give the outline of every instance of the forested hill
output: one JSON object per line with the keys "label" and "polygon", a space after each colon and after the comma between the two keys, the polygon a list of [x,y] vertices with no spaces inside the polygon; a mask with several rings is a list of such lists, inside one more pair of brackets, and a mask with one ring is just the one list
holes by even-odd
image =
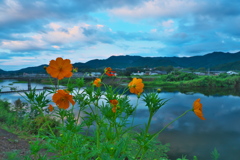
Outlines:
{"label": "forested hill", "polygon": [[[221,70],[224,69],[219,66],[224,65],[225,65],[225,69],[228,70],[228,69],[227,65],[233,62],[235,62],[240,61],[240,52],[234,53],[233,53],[214,52],[201,56],[185,57],[182,58],[172,57],[173,58],[169,57],[169,59],[170,59],[181,66],[182,67],[187,67],[200,68],[202,67],[214,69],[217,65],[219,67],[217,68]],[[240,68],[234,68],[239,70],[240,70]]]}
{"label": "forested hill", "polygon": [[0,70],[0,74],[5,73],[5,71],[1,69]]}
{"label": "forested hill", "polygon": [[110,66],[113,68],[139,67],[148,67],[169,66],[188,68],[190,67],[198,69],[202,67],[211,69],[216,68],[220,70],[224,69],[225,70],[229,70],[230,68],[233,70],[240,70],[240,69],[239,65],[233,65],[233,63],[239,64],[238,63],[237,61],[240,61],[240,52],[234,53],[213,52],[202,56],[184,57],[152,57],[130,56],[112,56],[107,59],[101,60],[98,59],[89,61],[85,63],[81,63],[79,66],[76,62],[75,66],[81,68],[85,66],[93,68],[102,68]]}
{"label": "forested hill", "polygon": [[[209,69],[207,68],[214,70],[240,70],[240,52],[234,53],[213,52],[202,56],[182,57],[152,57],[130,56],[112,56],[106,59],[99,59],[91,60],[85,63],[77,63],[73,64],[74,67],[78,67],[79,69],[80,70],[84,68],[94,68],[92,69],[109,67],[116,68],[139,67],[151,67],[166,66],[170,66],[188,68],[190,67],[195,68],[201,68],[203,67]],[[34,67],[30,67],[19,70],[13,72],[39,73],[45,73],[44,69],[43,71],[43,66],[48,66],[46,65],[40,65],[42,66]],[[4,71],[0,69],[0,74],[5,72]]]}

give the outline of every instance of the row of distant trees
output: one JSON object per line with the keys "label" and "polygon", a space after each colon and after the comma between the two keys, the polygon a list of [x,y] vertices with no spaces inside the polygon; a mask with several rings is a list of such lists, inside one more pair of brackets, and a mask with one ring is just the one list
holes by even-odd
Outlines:
{"label": "row of distant trees", "polygon": [[[156,70],[161,71],[166,71],[167,73],[171,73],[173,71],[177,71],[181,69],[182,68],[178,68],[171,66],[159,66],[154,68],[150,68],[146,66],[142,67],[128,67],[124,69],[114,69],[114,71],[116,71],[119,76],[128,76],[132,74],[133,73],[139,72],[152,71]],[[82,73],[91,72],[103,72],[103,68],[79,68],[79,72],[84,72]],[[191,67],[189,68],[184,68],[184,70],[191,72],[205,72],[205,73],[209,70],[205,68],[204,67],[196,69]],[[42,72],[32,70],[28,70],[30,71],[25,73],[46,73],[46,71],[44,70],[40,71]],[[20,72],[9,72],[8,75],[21,75],[24,73]]]}
{"label": "row of distant trees", "polygon": [[[127,70],[118,71],[118,75],[124,75],[128,76],[132,74],[130,73],[142,72],[149,71],[149,70],[153,71],[155,70],[162,71],[166,71],[167,73],[171,73],[171,72],[180,70],[182,68],[178,68],[171,66],[161,66],[153,68],[139,67],[129,67],[125,69]],[[196,69],[191,67],[189,68],[185,68],[186,71],[193,72],[207,72],[207,69],[202,67],[203,68],[200,68]]]}

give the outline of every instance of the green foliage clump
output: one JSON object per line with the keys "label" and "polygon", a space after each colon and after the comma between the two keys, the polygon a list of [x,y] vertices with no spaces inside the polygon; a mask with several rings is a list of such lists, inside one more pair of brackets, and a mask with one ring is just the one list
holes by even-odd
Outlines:
{"label": "green foliage clump", "polygon": [[191,73],[180,72],[176,71],[177,72],[173,72],[167,75],[163,78],[163,80],[168,81],[187,81],[192,80],[197,78],[199,77],[195,74]]}
{"label": "green foliage clump", "polygon": [[49,126],[56,136],[59,132],[60,123],[56,119],[52,118],[48,115],[44,116],[38,116],[33,119],[32,119],[28,122],[29,128],[30,130],[28,131],[32,134],[37,134],[39,133],[43,135],[49,135],[50,131],[51,132],[49,128]]}
{"label": "green foliage clump", "polygon": [[205,75],[199,76],[192,73],[186,73],[178,71],[176,71],[166,75],[162,75],[158,78],[157,78],[153,81],[151,81],[145,82],[146,86],[151,86],[155,87],[157,86],[164,89],[173,88],[180,90],[184,88],[188,88],[192,90],[197,88],[206,89],[213,88],[211,89],[224,88],[230,88],[228,89],[240,88],[240,79],[239,75],[229,75],[226,73],[222,73],[216,76],[214,75]]}
{"label": "green foliage clump", "polygon": [[214,149],[211,153],[211,158],[214,160],[218,160],[220,156],[220,155],[216,148],[214,148]]}

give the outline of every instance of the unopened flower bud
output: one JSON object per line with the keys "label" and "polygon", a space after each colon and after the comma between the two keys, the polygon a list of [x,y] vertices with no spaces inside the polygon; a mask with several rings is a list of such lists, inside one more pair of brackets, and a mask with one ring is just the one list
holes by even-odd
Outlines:
{"label": "unopened flower bud", "polygon": [[73,72],[76,72],[74,73],[78,72],[78,68],[76,67],[77,68],[73,68]]}
{"label": "unopened flower bud", "polygon": [[141,94],[142,93],[138,93],[137,96],[137,98],[140,98]]}

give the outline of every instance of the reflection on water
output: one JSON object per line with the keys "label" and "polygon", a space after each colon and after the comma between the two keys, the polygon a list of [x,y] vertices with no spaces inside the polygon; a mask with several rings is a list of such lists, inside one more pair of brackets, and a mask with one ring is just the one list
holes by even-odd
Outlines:
{"label": "reflection on water", "polygon": [[[17,89],[15,90],[27,90],[28,88],[28,83],[13,83],[18,81],[17,80],[5,80],[1,82],[0,83],[0,87],[1,91],[11,91],[10,87],[13,87]],[[23,95],[25,94],[22,92],[15,92],[11,93],[0,93],[0,99],[6,99],[11,103],[15,103],[13,102],[19,98],[23,101],[25,101],[24,98],[21,97],[20,94]],[[48,85],[42,84],[31,82],[31,88],[42,89],[44,88],[42,87],[50,87],[53,85]],[[61,85],[60,87],[62,87]]]}
{"label": "reflection on water", "polygon": [[165,88],[163,87],[162,89],[168,92],[177,92],[175,91],[187,94],[200,93],[206,96],[211,96],[213,95],[218,96],[229,95],[240,96],[240,89],[239,87],[235,88],[230,88],[224,87],[226,88],[222,87],[216,88],[200,87],[194,87],[188,88],[180,87],[176,89],[177,88]]}
{"label": "reflection on water", "polygon": [[[159,95],[162,98],[172,99],[168,103],[159,110],[153,118],[153,122],[150,131],[154,133],[160,130],[168,123],[180,115],[185,111],[191,108],[194,100],[201,97],[201,102],[203,106],[204,117],[207,119],[204,121],[198,118],[195,114],[190,112],[186,115],[175,122],[159,135],[159,139],[164,143],[170,143],[171,145],[170,158],[175,159],[184,155],[188,155],[188,158],[192,159],[195,154],[200,159],[211,159],[210,152],[216,147],[220,153],[221,159],[240,160],[240,124],[239,126],[240,118],[240,97],[234,96],[205,96],[202,94],[196,94],[188,95],[177,92],[174,93],[164,92]],[[147,122],[148,112],[141,102],[137,111],[136,118],[138,122]]]}
{"label": "reflection on water", "polygon": [[[13,83],[18,81],[16,80],[5,80],[2,82],[0,82],[0,89],[3,91],[11,91],[10,87],[16,88],[16,90],[27,90],[28,88],[28,83]],[[31,88],[42,89],[44,88],[42,87],[48,86],[52,86],[50,85],[45,85],[37,83],[31,82]]]}
{"label": "reflection on water", "polygon": [[[164,143],[171,143],[171,151],[169,152],[170,158],[175,160],[183,155],[188,155],[187,158],[192,159],[195,154],[201,160],[209,160],[211,156],[210,152],[216,147],[220,154],[220,158],[224,160],[240,160],[240,124],[239,126],[240,118],[240,97],[236,96],[206,96],[203,94],[197,93],[189,94],[185,94],[178,92],[163,92],[158,95],[162,98],[170,99],[165,106],[160,109],[153,118],[152,124],[150,130],[153,133],[158,131],[164,127],[169,122],[177,117],[185,111],[192,108],[192,104],[196,99],[201,98],[201,102],[203,106],[204,117],[207,119],[204,121],[200,119],[192,112],[189,113],[175,122],[159,135],[159,139]],[[148,112],[144,102],[140,101],[135,116],[135,124],[142,124],[147,123],[148,117]],[[11,103],[20,97],[18,93],[13,93],[9,94],[1,94],[0,99],[7,98]],[[136,95],[129,95],[129,98],[133,104],[137,101]],[[43,86],[38,84],[40,88]],[[27,86],[27,84],[23,84]]]}

